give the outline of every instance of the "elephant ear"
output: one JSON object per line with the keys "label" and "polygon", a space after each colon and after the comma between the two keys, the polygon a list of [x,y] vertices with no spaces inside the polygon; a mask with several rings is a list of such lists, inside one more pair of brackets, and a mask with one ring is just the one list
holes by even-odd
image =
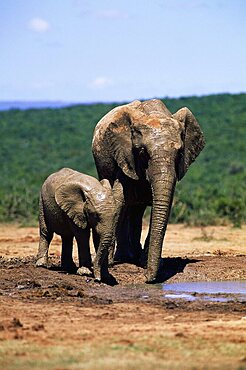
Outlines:
{"label": "elephant ear", "polygon": [[125,175],[135,180],[138,180],[138,176],[136,172],[134,159],[133,152],[132,140],[131,121],[129,112],[122,107],[120,110],[116,111],[114,115],[113,115],[105,133],[105,140],[107,141],[107,145],[112,149],[113,157]]}
{"label": "elephant ear", "polygon": [[102,179],[100,182],[103,187],[108,190],[112,190],[112,188],[108,179]]}
{"label": "elephant ear", "polygon": [[183,147],[180,152],[180,156],[177,167],[177,176],[179,181],[182,179],[191,163],[193,162],[205,146],[205,140],[203,134],[199,125],[191,111],[185,107],[177,111],[173,116],[177,120],[184,123]]}
{"label": "elephant ear", "polygon": [[55,195],[55,199],[57,203],[60,207],[75,224],[79,227],[83,229],[87,228],[87,221],[85,211],[85,198],[84,194],[83,189],[80,183],[73,182],[64,184],[57,188]]}

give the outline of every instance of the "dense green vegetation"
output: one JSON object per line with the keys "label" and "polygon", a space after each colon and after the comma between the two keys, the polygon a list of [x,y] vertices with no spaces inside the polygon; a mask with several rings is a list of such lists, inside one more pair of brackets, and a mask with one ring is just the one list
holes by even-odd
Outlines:
{"label": "dense green vegetation", "polygon": [[[41,184],[48,175],[62,167],[70,167],[89,174],[96,175],[93,159],[91,153],[91,141],[94,127],[101,117],[117,104],[96,104],[94,105],[80,105],[62,109],[14,110],[0,112],[0,149],[1,171],[0,194],[0,221],[18,221],[29,223],[37,220],[38,212],[38,197]],[[223,94],[210,96],[173,99],[164,99],[166,106],[173,112],[186,105],[194,114],[198,120],[204,132],[206,139],[206,147],[192,166],[183,180],[177,185],[171,218],[171,222],[185,222],[193,224],[210,224],[231,222],[235,225],[239,225],[246,220],[246,171],[245,167],[246,155],[246,133],[245,129],[246,115],[246,94],[233,95]]]}

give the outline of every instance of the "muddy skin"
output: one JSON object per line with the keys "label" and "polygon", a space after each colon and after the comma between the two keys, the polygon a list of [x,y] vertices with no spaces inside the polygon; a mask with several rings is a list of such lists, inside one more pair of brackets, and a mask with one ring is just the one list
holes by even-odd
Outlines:
{"label": "muddy skin", "polygon": [[[36,267],[48,267],[48,252],[50,243],[55,233],[61,236],[62,242],[61,265],[62,269],[71,273],[76,272],[80,275],[94,276],[97,281],[108,281],[114,279],[108,272],[108,253],[114,241],[115,229],[115,217],[116,207],[111,186],[108,180],[103,180],[99,181],[89,175],[83,174],[68,168],[64,168],[59,171],[49,176],[45,181],[40,192],[39,213],[40,236]],[[73,238],[75,238],[78,246],[79,268],[77,269],[72,257],[73,245]],[[93,231],[93,238],[96,254],[92,268],[92,262],[89,243],[91,228]]]}
{"label": "muddy skin", "polygon": [[[99,178],[107,178],[113,187],[118,200],[118,224],[116,232],[117,246],[115,257],[116,262],[128,262],[147,266],[146,277],[146,283],[154,283],[158,281],[158,272],[162,250],[162,246],[171,208],[176,182],[181,180],[191,164],[199,154],[205,145],[204,137],[199,125],[192,113],[187,108],[183,108],[172,115],[164,104],[158,98],[144,102],[136,101],[113,109],[100,120],[95,128],[92,145],[92,149]],[[149,227],[149,235],[145,241],[143,251],[140,242],[143,214],[148,205],[152,206],[151,217]],[[114,184],[120,184],[122,189]]]}

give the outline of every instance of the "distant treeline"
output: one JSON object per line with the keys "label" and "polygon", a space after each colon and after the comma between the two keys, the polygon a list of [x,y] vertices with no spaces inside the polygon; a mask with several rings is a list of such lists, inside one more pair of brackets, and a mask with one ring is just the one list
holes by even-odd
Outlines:
{"label": "distant treeline", "polygon": [[[0,193],[0,222],[19,221],[26,224],[37,222],[39,190],[45,178],[51,173],[63,167],[69,167],[96,176],[96,171],[91,151],[91,142],[94,128],[101,117],[118,104],[96,104],[92,105],[79,105],[58,109],[33,109],[22,111],[17,109],[0,112],[0,156],[1,170]],[[199,122],[205,135],[207,145],[194,164],[190,168],[183,180],[177,184],[171,217],[171,222],[177,223],[181,222],[199,225],[231,223],[237,226],[246,221],[246,126],[246,94],[231,95],[227,94],[196,97],[173,99],[167,98],[163,100],[169,109],[173,113],[182,107],[187,106],[193,113]]]}

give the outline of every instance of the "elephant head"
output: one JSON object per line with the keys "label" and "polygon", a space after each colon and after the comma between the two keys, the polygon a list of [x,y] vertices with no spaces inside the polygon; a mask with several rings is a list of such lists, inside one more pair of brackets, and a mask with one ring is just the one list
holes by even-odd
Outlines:
{"label": "elephant head", "polygon": [[[150,238],[147,268],[147,282],[153,282],[156,278],[162,249],[162,245],[173,197],[176,181],[182,179],[189,167],[204,147],[204,138],[196,119],[188,108],[182,108],[176,113],[172,115],[162,102],[154,99],[145,102],[135,101],[129,104],[115,108],[104,117],[96,126],[92,148],[97,167],[101,176],[114,180],[117,175],[116,166],[129,178],[136,180],[145,178],[150,184],[152,195],[152,214],[150,228]],[[100,152],[104,153],[103,160]]]}
{"label": "elephant head", "polygon": [[59,206],[75,224],[79,228],[84,229],[87,227],[91,227],[96,234],[99,241],[99,245],[95,245],[96,251],[96,255],[93,266],[95,278],[100,281],[102,272],[106,274],[108,273],[107,266],[108,266],[107,261],[108,251],[113,243],[115,227],[115,203],[111,187],[108,180],[97,181],[94,177],[78,173],[75,173],[67,178],[65,182],[56,189],[55,196],[56,202]]}

